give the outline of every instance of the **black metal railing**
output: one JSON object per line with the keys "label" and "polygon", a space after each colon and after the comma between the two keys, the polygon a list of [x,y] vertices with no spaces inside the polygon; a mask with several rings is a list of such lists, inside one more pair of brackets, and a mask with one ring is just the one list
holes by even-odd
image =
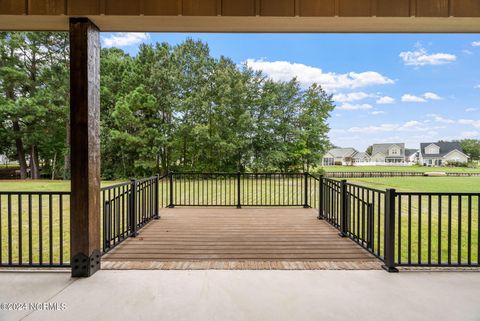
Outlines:
{"label": "black metal railing", "polygon": [[422,172],[327,172],[323,175],[328,178],[370,178],[391,177],[397,177],[422,176],[426,175]]}
{"label": "black metal railing", "polygon": [[60,267],[69,265],[70,253],[69,212],[70,192],[0,192],[0,266],[17,267]]}
{"label": "black metal railing", "polygon": [[138,230],[153,219],[159,219],[159,200],[158,196],[160,192],[159,183],[161,178],[158,175],[153,177],[147,178],[139,180],[133,179],[129,182],[101,188],[102,202],[102,238],[103,242],[102,246],[103,254],[109,251],[129,237],[136,237]]}
{"label": "black metal railing", "polygon": [[480,266],[480,193],[418,193],[396,192],[396,241],[395,265],[403,266]]}
{"label": "black metal railing", "polygon": [[[328,172],[324,173],[324,177],[329,178],[338,178],[336,179],[345,178],[371,178],[394,177],[415,177],[428,176],[433,173],[419,171],[417,172],[408,172],[403,172]],[[460,177],[467,177],[480,176],[480,172],[445,172],[445,176]],[[444,172],[440,167],[437,171]]]}
{"label": "black metal railing", "polygon": [[[70,192],[0,192],[0,267],[70,267]],[[101,247],[104,253],[108,252],[124,240],[137,234],[137,230],[153,219],[159,218],[159,183],[162,178],[156,176],[148,178],[101,188]]]}
{"label": "black metal railing", "polygon": [[394,189],[380,190],[326,178],[321,178],[319,218],[324,219],[340,230],[340,235],[350,238],[385,262],[386,270],[395,271],[397,266],[443,266],[466,267],[480,266],[480,193],[436,193],[398,192]]}
{"label": "black metal railing", "polygon": [[320,185],[319,178],[309,173],[204,173],[182,172],[180,173],[168,173],[168,179],[162,180],[161,187],[161,205],[166,207],[187,206],[238,207],[293,207],[318,208],[319,198],[318,189]]}

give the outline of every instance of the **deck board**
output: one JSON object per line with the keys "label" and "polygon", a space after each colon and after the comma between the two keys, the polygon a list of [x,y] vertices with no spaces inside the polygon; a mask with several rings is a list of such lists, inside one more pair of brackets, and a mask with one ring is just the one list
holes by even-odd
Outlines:
{"label": "deck board", "polygon": [[316,211],[311,209],[273,208],[256,208],[236,209],[214,208],[177,208],[161,210],[161,220],[155,220],[142,229],[136,238],[130,238],[104,256],[102,262],[103,268],[175,268],[186,268],[190,269],[201,268],[277,268],[282,269],[301,268],[306,269],[329,268],[378,268],[380,263],[375,257],[349,239],[338,237],[338,231],[327,223],[316,218]]}

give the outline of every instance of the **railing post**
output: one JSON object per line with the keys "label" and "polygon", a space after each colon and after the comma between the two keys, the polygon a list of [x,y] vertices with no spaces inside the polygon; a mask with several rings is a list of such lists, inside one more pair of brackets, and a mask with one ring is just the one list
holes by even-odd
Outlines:
{"label": "railing post", "polygon": [[132,237],[136,237],[138,235],[137,230],[137,183],[136,179],[131,179],[130,208],[130,228],[131,232],[130,236]]}
{"label": "railing post", "polygon": [[237,172],[237,208],[240,209],[241,207],[241,174],[240,172]]}
{"label": "railing post", "polygon": [[319,179],[319,214],[318,218],[319,220],[323,220],[324,218],[324,177],[322,174]]}
{"label": "railing post", "polygon": [[373,205],[370,203],[368,204],[367,205],[367,249],[373,250],[374,234],[374,209]]}
{"label": "railing post", "polygon": [[174,174],[173,172],[169,172],[169,184],[170,194],[169,196],[170,200],[169,204],[169,208],[174,208],[174,184]]}
{"label": "railing post", "polygon": [[104,220],[103,224],[104,228],[103,232],[104,244],[104,252],[106,252],[111,248],[110,239],[110,200],[107,201],[103,200],[103,220]]}
{"label": "railing post", "polygon": [[308,180],[309,174],[308,172],[304,172],[304,203],[303,207],[306,208],[310,208],[308,197],[309,193],[309,187]]}
{"label": "railing post", "polygon": [[348,211],[349,213],[348,205],[347,184],[347,180],[341,180],[340,191],[340,231],[339,235],[342,237],[346,237],[348,234]]}
{"label": "railing post", "polygon": [[156,174],[155,177],[156,177],[155,182],[155,188],[154,203],[156,214],[154,217],[154,219],[160,219],[159,199],[159,174]]}
{"label": "railing post", "polygon": [[398,270],[395,266],[395,261],[394,257],[395,253],[394,249],[395,245],[395,213],[396,189],[387,189],[385,196],[385,215],[384,238],[384,264],[382,268],[389,272],[398,272]]}

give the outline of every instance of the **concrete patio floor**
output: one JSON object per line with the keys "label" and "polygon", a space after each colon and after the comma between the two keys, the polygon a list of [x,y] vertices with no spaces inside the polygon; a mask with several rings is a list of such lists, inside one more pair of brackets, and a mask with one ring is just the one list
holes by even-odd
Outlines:
{"label": "concrete patio floor", "polygon": [[0,303],[52,302],[67,305],[64,311],[0,311],[0,320],[90,320],[94,321],[121,320],[206,320],[239,321],[294,320],[410,320],[480,320],[480,314],[480,272],[404,272],[396,274],[389,274],[382,271],[202,271],[112,271],[102,270],[90,278],[82,279],[71,279],[69,273],[32,273],[0,272]]}

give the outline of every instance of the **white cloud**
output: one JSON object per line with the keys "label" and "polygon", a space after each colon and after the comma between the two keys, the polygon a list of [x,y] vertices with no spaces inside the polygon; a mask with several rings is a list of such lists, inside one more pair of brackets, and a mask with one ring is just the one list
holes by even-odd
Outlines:
{"label": "white cloud", "polygon": [[340,93],[333,96],[333,100],[334,100],[338,102],[350,102],[357,101],[365,99],[369,97],[371,97],[371,95],[364,92],[354,92],[350,93],[346,93],[348,94]]}
{"label": "white cloud", "polygon": [[478,108],[468,108],[464,110],[467,112],[473,112],[478,111]]}
{"label": "white cloud", "polygon": [[480,89],[480,84],[473,87],[476,89]]}
{"label": "white cloud", "polygon": [[460,123],[458,124],[466,125],[470,125],[476,128],[480,128],[480,120],[463,119],[462,119],[458,121]]}
{"label": "white cloud", "polygon": [[423,96],[425,99],[432,100],[441,100],[442,98],[436,94],[432,92],[427,92],[426,93],[425,92]]}
{"label": "white cloud", "polygon": [[454,62],[457,59],[455,55],[446,53],[439,53],[429,54],[427,50],[423,48],[419,48],[418,50],[412,51],[401,52],[399,56],[403,61],[405,65],[410,66],[440,65]]}
{"label": "white cloud", "polygon": [[406,94],[401,97],[401,101],[404,102],[422,103],[424,103],[428,101],[425,99],[424,98],[409,94]]}
{"label": "white cloud", "polygon": [[378,104],[391,104],[395,103],[395,99],[391,97],[387,96],[383,96],[383,97],[378,98],[376,102]]}
{"label": "white cloud", "polygon": [[480,45],[480,41],[475,41],[470,44],[474,47],[479,47]]}
{"label": "white cloud", "polygon": [[102,37],[102,42],[105,47],[125,47],[139,44],[149,39],[150,37],[148,33],[121,32],[117,32],[107,37]]}
{"label": "white cloud", "polygon": [[363,134],[374,134],[390,132],[406,132],[413,133],[418,132],[424,134],[424,133],[433,134],[438,133],[434,130],[440,129],[444,129],[444,127],[438,126],[428,126],[423,122],[415,120],[411,120],[402,124],[394,124],[388,123],[375,126],[357,127],[353,127],[346,130],[346,132],[350,133]]}
{"label": "white cloud", "polygon": [[245,64],[254,70],[261,71],[274,80],[279,81],[288,81],[295,77],[304,86],[309,86],[315,83],[320,84],[326,91],[334,91],[340,89],[352,89],[370,86],[380,85],[395,84],[393,80],[374,71],[369,71],[358,73],[354,72],[350,72],[343,74],[339,74],[332,72],[324,72],[322,69],[298,63],[293,63],[286,61],[275,61],[271,62],[262,60],[248,59]]}
{"label": "white cloud", "polygon": [[374,107],[369,104],[352,104],[346,103],[338,107],[337,108],[337,109],[342,110],[367,110],[374,109],[372,108]]}
{"label": "white cloud", "polygon": [[435,114],[429,114],[426,116],[431,118],[436,122],[446,124],[451,124],[455,123],[455,121],[450,119],[444,118],[443,116]]}
{"label": "white cloud", "polygon": [[467,132],[462,132],[461,134],[461,138],[475,138],[479,136],[480,136],[480,132],[478,131],[465,131]]}
{"label": "white cloud", "polygon": [[463,53],[467,55],[473,55],[474,53],[472,51],[465,49],[461,51],[463,52]]}
{"label": "white cloud", "polygon": [[367,133],[369,134],[374,133],[387,132],[396,130],[398,127],[398,125],[392,124],[383,124],[376,126],[356,127],[349,128],[347,131],[350,133]]}
{"label": "white cloud", "polygon": [[410,94],[406,94],[401,97],[401,101],[404,102],[423,103],[427,102],[429,100],[439,100],[444,99],[435,93],[431,92],[427,92],[422,95],[423,96],[418,96]]}
{"label": "white cloud", "polygon": [[381,115],[386,113],[383,111],[374,111],[370,113],[373,115]]}

